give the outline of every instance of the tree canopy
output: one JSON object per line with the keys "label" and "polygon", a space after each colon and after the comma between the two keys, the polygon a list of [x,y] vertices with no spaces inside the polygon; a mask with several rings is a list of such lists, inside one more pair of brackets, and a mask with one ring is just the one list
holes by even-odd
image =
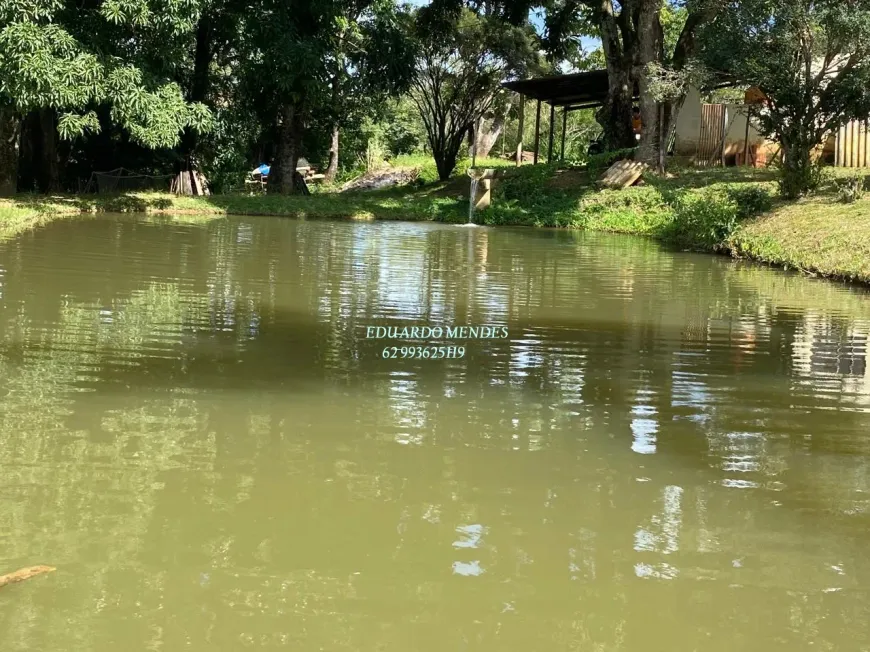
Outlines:
{"label": "tree canopy", "polygon": [[[758,117],[764,132],[784,145],[787,195],[802,194],[812,185],[811,149],[847,120],[868,115],[870,0],[435,0],[416,10],[396,0],[260,0],[255,6],[244,0],[0,0],[0,192],[74,190],[91,171],[124,165],[159,175],[202,167],[218,192],[239,188],[251,167],[270,162],[269,190],[283,194],[306,189],[297,176],[297,162],[302,155],[324,168],[328,179],[387,152],[423,152],[433,155],[440,178],[447,179],[467,150],[484,157],[511,132],[518,136],[521,108],[501,85],[512,78],[550,74],[564,66],[608,71],[608,94],[595,116],[607,149],[636,147],[631,115],[638,89],[643,128],[636,156],[661,169],[687,89],[715,73],[737,83],[762,87],[770,101]],[[580,151],[592,132],[588,113],[568,143]],[[587,52],[589,37],[601,44]]]}
{"label": "tree canopy", "polygon": [[730,2],[704,34],[704,53],[707,64],[741,83],[758,87],[769,99],[757,117],[765,133],[779,141],[784,149],[785,174],[782,181],[785,196],[795,197],[811,189],[815,181],[810,152],[828,134],[847,122],[870,114],[870,0],[855,0],[845,3],[839,0],[741,0]]}
{"label": "tree canopy", "polygon": [[[448,30],[443,27],[435,34],[424,27],[420,32],[417,74],[410,94],[420,111],[440,178],[446,180],[455,167],[463,139],[496,104],[502,91],[500,83],[509,77],[523,74],[536,65],[538,57],[534,32],[526,25],[516,26],[502,20],[498,14],[480,14],[468,8],[462,8]],[[421,17],[424,21],[428,18],[425,13]]]}

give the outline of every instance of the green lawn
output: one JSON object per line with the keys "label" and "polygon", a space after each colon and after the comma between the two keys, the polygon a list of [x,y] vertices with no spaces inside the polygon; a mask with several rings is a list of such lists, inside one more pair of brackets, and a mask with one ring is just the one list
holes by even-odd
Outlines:
{"label": "green lawn", "polygon": [[[516,225],[586,229],[651,236],[683,249],[723,252],[822,275],[870,282],[870,198],[847,204],[838,202],[832,187],[809,199],[788,203],[776,199],[775,172],[748,168],[674,169],[666,178],[646,177],[643,184],[623,190],[600,190],[594,182],[596,174],[580,168],[561,169],[544,165],[515,168],[509,161],[482,161],[480,167],[499,167],[502,177],[496,184],[491,208],[475,214],[475,222],[491,225]],[[415,185],[381,190],[340,193],[325,187],[306,197],[265,195],[220,195],[205,197],[178,197],[164,193],[129,193],[114,195],[20,195],[10,200],[0,200],[0,238],[7,238],[53,219],[85,213],[114,212],[141,212],[188,216],[197,219],[227,215],[255,215],[337,219],[420,220],[460,223],[467,219],[469,183],[464,166],[446,184],[429,180],[433,173],[422,169],[428,162],[409,158],[398,162],[405,167],[417,166],[423,178]],[[839,169],[831,175],[851,174],[856,171]]]}

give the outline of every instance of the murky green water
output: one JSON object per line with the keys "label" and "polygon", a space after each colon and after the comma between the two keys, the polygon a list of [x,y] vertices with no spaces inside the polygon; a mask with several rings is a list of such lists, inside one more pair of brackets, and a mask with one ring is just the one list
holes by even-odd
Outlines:
{"label": "murky green water", "polygon": [[[853,650],[870,649],[870,371],[867,364],[870,299],[859,291],[707,256],[670,253],[645,240],[546,231],[474,229],[428,225],[320,223],[236,218],[198,226],[119,217],[56,223],[0,247],[0,573],[35,564],[56,565],[58,572],[0,589],[0,650],[7,651],[345,650],[382,652]],[[367,325],[506,325],[509,339],[467,342],[466,358],[440,360],[382,359],[383,342],[364,339]]]}

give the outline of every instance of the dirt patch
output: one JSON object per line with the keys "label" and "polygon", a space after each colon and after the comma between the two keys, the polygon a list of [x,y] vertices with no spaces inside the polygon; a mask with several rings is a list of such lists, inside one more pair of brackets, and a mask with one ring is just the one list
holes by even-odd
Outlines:
{"label": "dirt patch", "polygon": [[367,173],[345,184],[341,187],[341,192],[365,190],[372,190],[409,184],[416,179],[419,173],[418,170],[411,168],[401,168],[399,169],[386,169]]}

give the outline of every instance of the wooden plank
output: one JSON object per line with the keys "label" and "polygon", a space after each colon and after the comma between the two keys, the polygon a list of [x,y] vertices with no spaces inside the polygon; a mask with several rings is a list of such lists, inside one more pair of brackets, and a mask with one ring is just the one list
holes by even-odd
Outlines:
{"label": "wooden plank", "polygon": [[639,180],[647,166],[642,162],[630,160],[621,160],[614,163],[605,173],[600,181],[602,186],[612,188],[626,188],[634,184]]}
{"label": "wooden plank", "polygon": [[700,131],[696,159],[696,163],[701,166],[716,165],[721,163],[724,143],[724,135],[726,127],[726,119],[725,106],[721,104],[702,104],[701,110]]}
{"label": "wooden plank", "polygon": [[870,121],[865,121],[865,131],[864,135],[865,143],[865,153],[866,157],[865,164],[866,166],[870,166]]}
{"label": "wooden plank", "polygon": [[852,122],[845,124],[845,138],[844,140],[845,144],[844,167],[852,167]]}
{"label": "wooden plank", "polygon": [[192,192],[194,196],[199,196],[203,194],[200,186],[198,177],[195,171],[193,170],[189,171],[190,176]]}
{"label": "wooden plank", "polygon": [[865,147],[865,125],[863,121],[856,121],[856,130],[857,134],[856,138],[857,144],[857,154],[856,163],[857,167],[864,167],[865,165],[866,154]]}
{"label": "wooden plank", "polygon": [[837,132],[835,146],[836,153],[835,156],[835,166],[840,167],[843,165],[844,157],[844,143],[845,127],[840,125]]}

